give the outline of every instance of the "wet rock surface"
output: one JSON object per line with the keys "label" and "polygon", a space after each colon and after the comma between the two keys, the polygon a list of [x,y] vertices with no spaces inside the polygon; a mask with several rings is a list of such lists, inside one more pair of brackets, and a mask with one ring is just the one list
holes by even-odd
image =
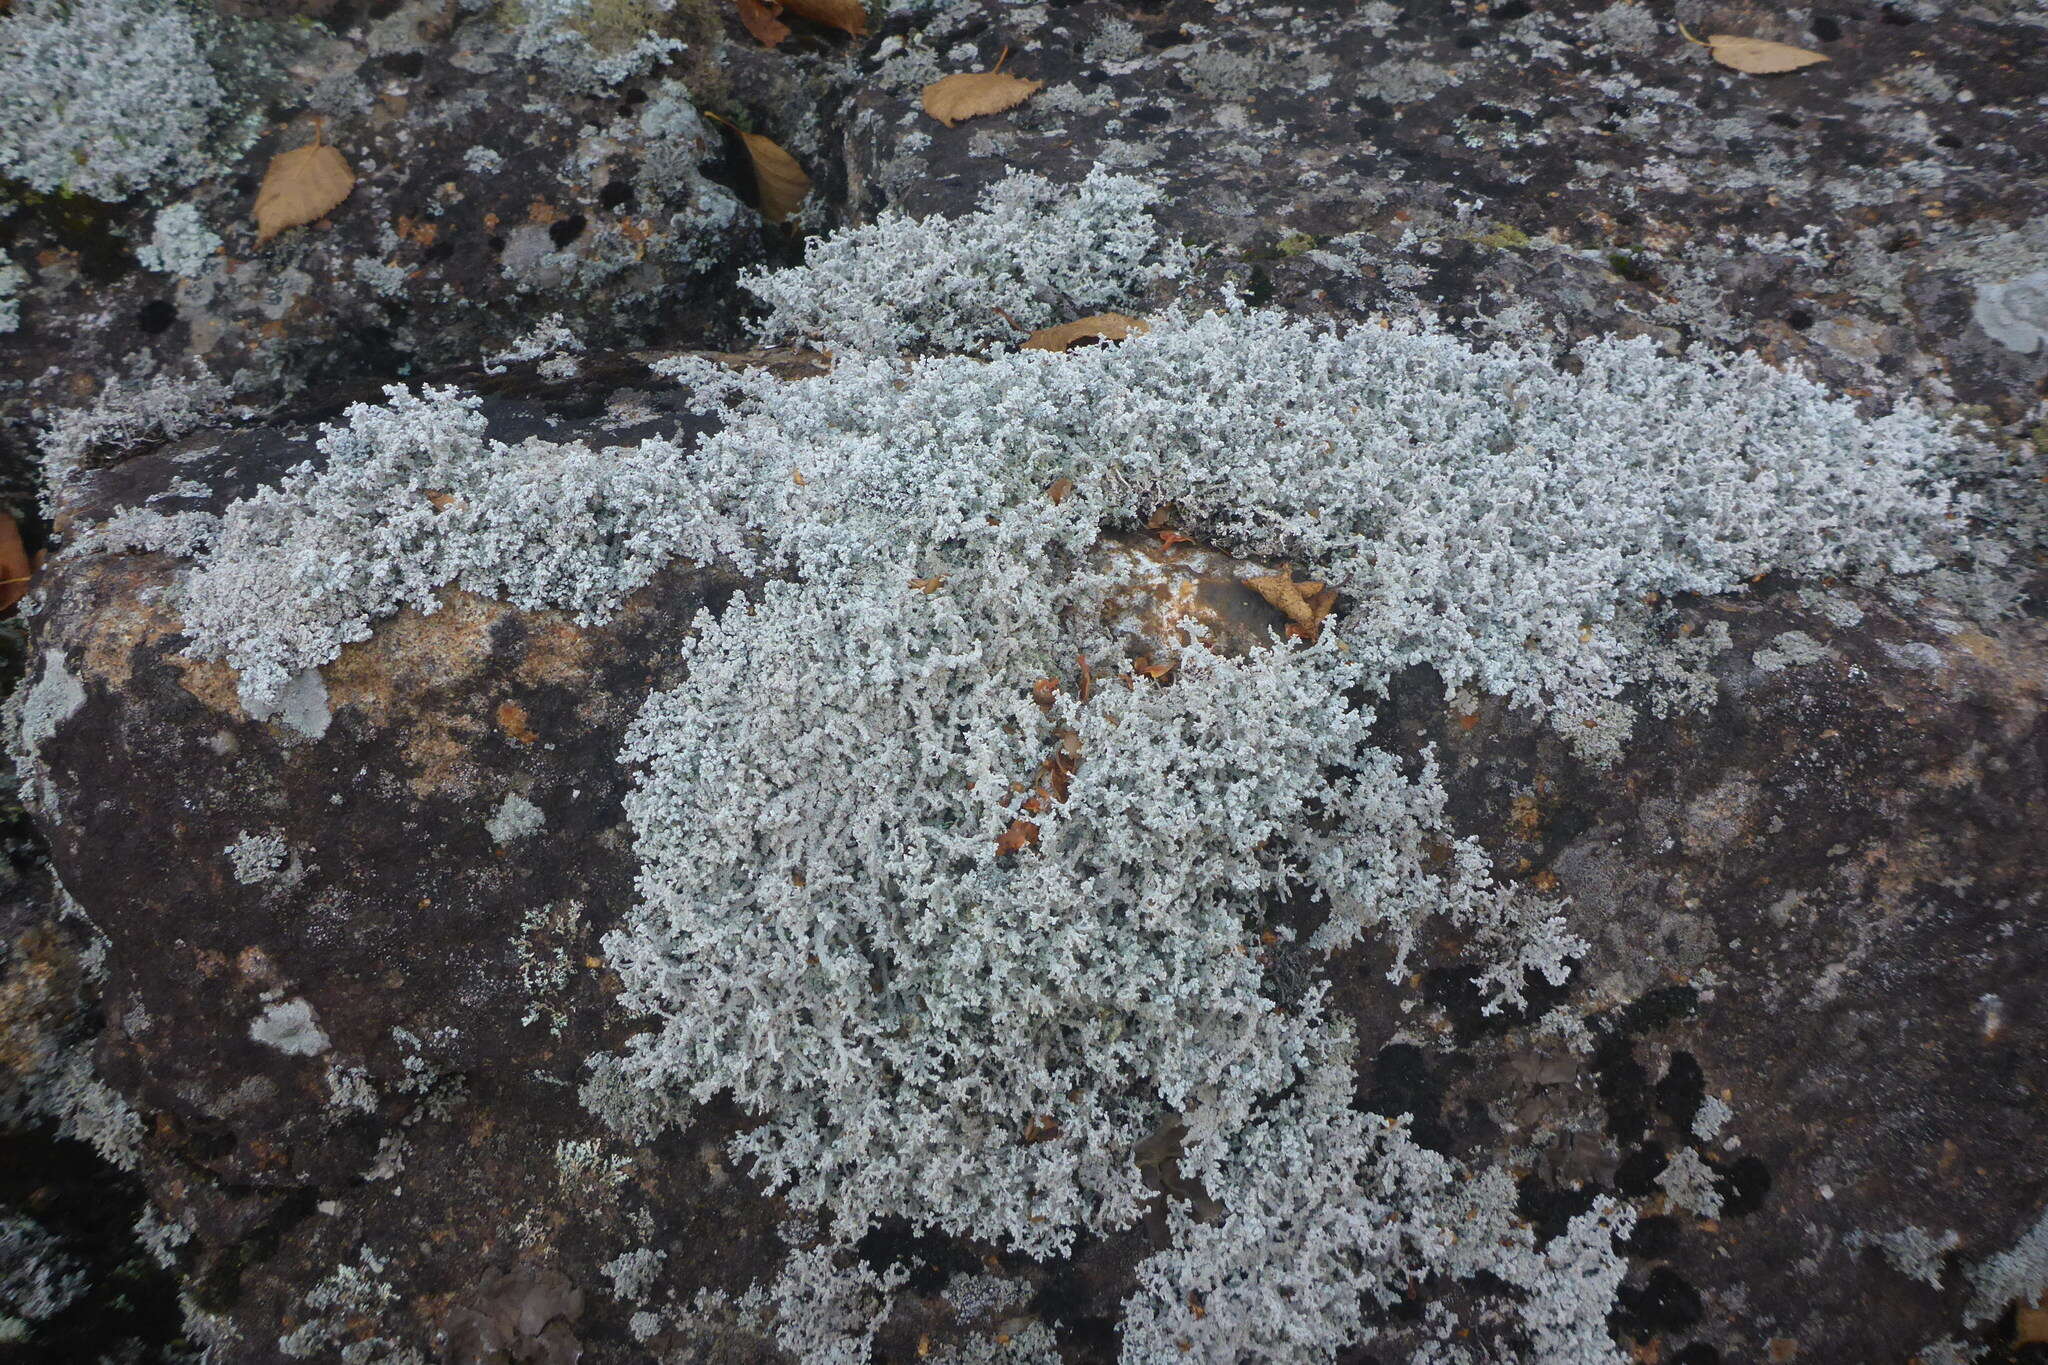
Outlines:
{"label": "wet rock surface", "polygon": [[[995,5],[880,16],[851,68],[815,33],[779,53],[718,46],[668,124],[645,122],[656,78],[604,99],[533,89],[480,19],[434,28],[441,6],[248,5],[325,16],[290,41],[309,88],[229,170],[187,195],[226,241],[190,279],[133,264],[153,207],[14,215],[0,244],[32,269],[22,331],[0,338],[0,392],[17,463],[42,419],[114,372],[208,367],[242,393],[247,416],[166,445],[99,448],[56,509],[55,532],[74,541],[122,507],[214,512],[308,458],[317,428],[385,381],[493,355],[555,313],[592,348],[569,379],[527,361],[442,375],[483,395],[494,437],[612,442],[702,429],[631,344],[740,345],[737,269],[792,249],[750,217],[736,144],[682,106],[748,111],[810,160],[834,219],[960,211],[1012,167],[1073,181],[1098,160],[1164,185],[1168,229],[1212,248],[1191,300],[1222,288],[1333,319],[1441,310],[1481,337],[1625,332],[1759,350],[1870,396],[1910,393],[2037,421],[2048,359],[2025,281],[2048,267],[2040,106],[2048,33],[2017,7],[1855,6],[1801,17],[1686,9],[1696,31],[1752,31],[1826,52],[1830,64],[1765,80],[1714,67],[1656,8]],[[92,933],[27,877],[8,911],[0,1038],[8,1085],[43,1084],[78,1047],[139,1118],[132,1175],[107,1175],[83,1140],[25,1126],[7,1142],[50,1175],[0,1192],[102,1268],[41,1341],[101,1343],[78,1325],[132,1280],[131,1359],[183,1337],[221,1360],[768,1360],[774,1344],[730,1323],[643,1333],[642,1308],[771,1279],[791,1214],[724,1153],[748,1116],[713,1107],[684,1131],[635,1145],[604,1128],[578,1100],[586,1059],[630,1034],[598,944],[634,899],[620,741],[642,698],[667,685],[697,609],[720,610],[747,581],[721,566],[673,565],[602,626],[450,591],[435,614],[400,613],[323,670],[330,719],[317,738],[243,713],[229,668],[184,658],[167,554],[72,552],[45,579],[27,682],[66,681],[32,757],[52,867]],[[1338,955],[1333,1006],[1359,1026],[1358,1107],[1412,1117],[1423,1145],[1516,1170],[1522,1216],[1549,1236],[1606,1192],[1640,1211],[1613,1328],[1643,1361],[1905,1360],[1943,1341],[2023,1361],[2012,1306],[1974,1320],[1966,1268],[2012,1245],[2048,1204],[2040,963],[2048,954],[2048,631],[2038,613],[1982,620],[1918,594],[1766,580],[1743,597],[1684,605],[1687,629],[1728,629],[1703,706],[1638,724],[1611,766],[1588,762],[1532,717],[1408,674],[1380,714],[1386,743],[1415,763],[1434,744],[1456,829],[1482,840],[1503,875],[1559,902],[1593,948],[1570,981],[1517,1014],[1485,1016],[1459,941],[1436,941],[1403,984],[1371,946]],[[877,1229],[859,1255],[910,1271],[874,1357],[909,1362],[981,1334],[1051,1325],[1071,1362],[1115,1359],[1119,1306],[1159,1230],[1150,1221],[1048,1264],[900,1226]],[[344,209],[257,252],[244,208],[269,152],[308,140],[315,108],[362,178]],[[1047,87],[1013,112],[942,128],[916,111],[920,85],[1008,49],[1007,67]],[[1511,1327],[1466,1287],[1415,1285],[1416,1308],[1349,1361],[1407,1359],[1429,1298],[1461,1313],[1474,1349],[1517,1350]],[[1023,1286],[1005,1307],[969,1303],[948,1286],[982,1272]],[[146,1201],[168,1272],[122,1242]],[[84,1211],[94,1179],[121,1182],[120,1218]],[[1536,1027],[1552,1008],[1584,1023],[1583,1051]]]}

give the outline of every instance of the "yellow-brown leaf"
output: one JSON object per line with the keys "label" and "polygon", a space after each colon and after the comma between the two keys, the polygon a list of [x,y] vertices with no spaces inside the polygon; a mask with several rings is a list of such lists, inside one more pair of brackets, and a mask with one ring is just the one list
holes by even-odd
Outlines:
{"label": "yellow-brown leaf", "polygon": [[32,574],[32,567],[24,546],[17,522],[12,515],[0,513],[0,612],[10,611],[28,591]]}
{"label": "yellow-brown leaf", "polygon": [[1738,35],[1710,34],[1706,40],[1712,58],[1723,65],[1748,74],[1777,74],[1832,60],[1822,54],[1780,43]]}
{"label": "yellow-brown leaf", "polygon": [[865,35],[867,31],[867,15],[860,0],[782,0],[782,6],[789,12],[818,24],[836,28],[855,36]]}
{"label": "yellow-brown leaf", "polygon": [[754,172],[759,212],[768,223],[780,225],[795,214],[810,190],[811,180],[794,158],[776,142],[762,135],[740,131]]}
{"label": "yellow-brown leaf", "polygon": [[949,127],[965,119],[1002,112],[1018,105],[1042,87],[1044,83],[998,71],[950,74],[924,87],[922,94],[923,108],[927,114]]}
{"label": "yellow-brown leaf", "polygon": [[1133,334],[1149,332],[1149,325],[1142,320],[1118,313],[1103,313],[1033,332],[1021,345],[1021,349],[1063,352],[1082,342],[1121,341]]}
{"label": "yellow-brown leaf", "polygon": [[1016,853],[1027,847],[1034,846],[1038,843],[1040,831],[1035,822],[1019,819],[1013,821],[1009,827],[995,842],[995,848],[998,855]]}
{"label": "yellow-brown leaf", "polygon": [[765,46],[773,48],[789,36],[792,30],[778,18],[784,7],[775,0],[736,0],[738,16],[748,32]]}
{"label": "yellow-brown leaf", "polygon": [[337,149],[318,142],[276,155],[269,164],[255,200],[253,216],[258,228],[257,244],[261,246],[285,230],[317,221],[346,200],[357,181],[351,168]]}

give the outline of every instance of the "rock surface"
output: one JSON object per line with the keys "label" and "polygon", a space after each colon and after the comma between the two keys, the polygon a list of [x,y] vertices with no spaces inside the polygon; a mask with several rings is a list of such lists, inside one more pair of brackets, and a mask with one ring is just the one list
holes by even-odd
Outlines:
{"label": "rock surface", "polygon": [[[723,1151],[750,1119],[726,1107],[640,1146],[613,1135],[578,1100],[586,1059],[633,1033],[598,946],[634,899],[620,742],[643,698],[670,684],[697,608],[720,609],[747,581],[722,566],[675,564],[601,626],[449,590],[435,614],[401,613],[327,667],[318,735],[244,714],[228,667],[185,658],[167,554],[73,550],[45,578],[26,680],[30,787],[56,875],[95,933],[23,883],[0,984],[0,1083],[42,1085],[89,1031],[98,1074],[140,1118],[123,1223],[147,1204],[175,1278],[136,1269],[137,1339],[181,1329],[220,1360],[768,1360],[777,1347],[734,1321],[643,1332],[645,1307],[772,1280],[791,1216]],[[1461,942],[1434,941],[1401,985],[1371,945],[1319,964],[1360,1036],[1359,1107],[1410,1116],[1425,1146],[1516,1170],[1522,1216],[1548,1236],[1606,1192],[1639,1210],[1613,1330],[1641,1361],[1854,1360],[2029,1359],[2009,1303],[1974,1318],[1969,1268],[2015,1244],[2048,1206],[2048,1033],[2039,966],[2048,953],[2048,629],[2039,612],[1991,620],[1916,594],[1767,579],[1741,597],[1682,604],[1688,627],[1729,631],[1703,707],[1639,726],[1610,767],[1587,762],[1537,719],[1410,673],[1380,716],[1386,744],[1413,762],[1434,743],[1456,830],[1479,838],[1504,876],[1558,902],[1593,948],[1570,982],[1509,1016],[1484,1016]],[[1168,228],[1213,248],[1191,300],[1229,284],[1298,312],[1347,318],[1440,309],[1481,337],[1626,332],[1760,350],[1871,396],[1913,393],[2039,421],[2048,346],[2030,346],[2047,252],[2042,26],[2019,6],[1860,5],[1825,14],[1680,7],[1694,30],[1752,32],[1820,49],[1830,64],[1765,80],[1714,67],[1660,8],[1111,6],[966,3],[880,17],[852,69],[815,33],[777,54],[721,47],[695,103],[752,111],[815,163],[830,219],[961,211],[1013,166],[1072,181],[1098,160],[1165,185]],[[421,33],[439,6],[251,6],[327,14],[292,50],[363,179],[346,211],[255,253],[241,207],[263,162],[310,126],[282,120],[192,199],[228,241],[194,279],[147,275],[126,259],[152,216],[142,206],[15,218],[2,245],[35,267],[23,331],[0,340],[10,440],[117,368],[208,365],[259,411],[313,382],[286,408],[165,443],[96,449],[56,509],[55,534],[75,542],[121,507],[214,512],[308,457],[317,426],[413,367],[473,364],[557,314],[593,347],[571,379],[529,359],[445,376],[484,395],[493,436],[607,443],[702,428],[631,344],[736,345],[735,269],[788,248],[740,215],[746,177],[722,133],[641,132],[649,99],[527,98],[526,78],[482,19]],[[890,1225],[861,1242],[866,1264],[909,1269],[874,1358],[905,1362],[1049,1325],[1069,1362],[1114,1360],[1119,1312],[1156,1221],[1047,1262]],[[1425,1299],[1458,1311],[1478,1352],[1519,1349],[1495,1301],[1466,1287],[1425,1284],[1350,1361],[1398,1360],[1431,1335]],[[942,128],[916,111],[924,81],[995,63],[1047,84],[1014,112]],[[54,1173],[39,1185],[77,1207],[85,1146],[10,1137]],[[681,146],[662,205],[722,206],[653,243],[652,152]],[[1586,1052],[1535,1026],[1550,1009],[1585,1023]],[[118,1267],[121,1227],[99,1227],[96,1256]],[[982,1274],[1016,1287],[974,1299],[958,1277]],[[74,1334],[99,1297],[50,1320]]]}
{"label": "rock surface", "polygon": [[[177,619],[160,604],[177,562],[159,554],[76,554],[61,561],[37,624],[42,665],[74,677],[81,699],[37,747],[56,871],[109,941],[101,1070],[149,1119],[141,1170],[164,1214],[193,1229],[179,1264],[234,1359],[260,1359],[291,1331],[332,1350],[367,1336],[414,1349],[491,1337],[508,1276],[558,1276],[528,1336],[573,1336],[589,1360],[646,1358],[602,1267],[631,1247],[661,1247],[663,1288],[741,1290],[772,1272],[785,1208],[752,1190],[718,1150],[737,1114],[637,1148],[617,1142],[576,1101],[583,1059],[622,1036],[596,946],[633,894],[617,749],[640,697],[674,681],[672,656],[698,605],[717,606],[740,582],[714,569],[673,568],[597,628],[451,591],[435,615],[401,614],[323,671],[332,716],[318,740],[242,714],[229,669],[183,658]],[[1958,1333],[1968,1289],[1953,1268],[2012,1243],[2048,1196],[2039,1127],[2048,1027],[2036,1000],[2048,866],[2029,832],[2048,820],[2048,634],[2038,622],[1970,623],[1939,605],[1767,582],[1746,598],[1692,605],[1687,620],[1728,625],[1713,705],[1638,733],[1615,768],[1588,766],[1547,729],[1481,698],[1445,707],[1433,678],[1408,676],[1382,722],[1401,753],[1438,745],[1458,829],[1478,835],[1514,879],[1572,901],[1571,923],[1596,944],[1571,987],[1545,999],[1589,1020],[1599,1046],[1582,1057],[1536,1039],[1527,1017],[1482,1018],[1454,941],[1436,944],[1418,990],[1387,986],[1382,951],[1351,949],[1332,965],[1339,1003],[1368,1042],[1359,1095],[1367,1109],[1416,1114],[1426,1143],[1517,1162],[1525,1216],[1555,1228],[1604,1188],[1642,1206],[1620,1328],[1667,1351],[1708,1342],[1726,1358],[1872,1359]],[[989,1262],[1023,1281],[1078,1360],[1108,1358],[1116,1306],[1150,1241],[1137,1229],[1061,1264],[1036,1265],[948,1239],[870,1240],[877,1267],[908,1256],[921,1275],[880,1339],[889,1360],[957,1330],[938,1273]],[[302,457],[314,414],[193,437],[87,475],[59,523],[72,532],[183,480],[208,490],[156,506],[211,511]],[[673,391],[624,359],[573,384],[488,375],[493,434],[618,439],[679,428]],[[1910,1281],[1884,1257],[1884,1238],[1915,1228],[1956,1235],[1942,1289]],[[1713,1219],[1660,1204],[1666,1162],[1696,1145],[1722,1202]],[[306,1295],[373,1246],[379,1290],[344,1318],[320,1318]],[[511,797],[538,810],[537,830],[500,838],[492,823]],[[1692,1136],[1709,1098],[1733,1111],[1711,1142]],[[233,851],[252,837],[282,849],[249,872]],[[1783,663],[1788,631],[1818,647]],[[631,406],[642,420],[618,430],[602,414]]]}
{"label": "rock surface", "polygon": [[[1469,321],[1478,335],[1646,333],[1675,344],[1700,341],[1802,362],[1844,388],[1908,386],[2018,418],[2042,395],[2048,349],[2031,343],[2041,298],[2014,285],[2048,266],[2048,193],[2036,99],[2045,77],[2041,27],[2023,4],[1958,5],[1937,21],[1914,5],[1848,5],[1795,17],[1735,7],[1679,6],[1674,16],[1697,32],[1728,30],[1814,49],[1827,64],[1764,79],[1720,67],[1682,38],[1665,6],[1429,3],[1269,9],[1187,2],[1142,9],[1096,2],[1021,7],[985,0],[885,22],[844,125],[851,212],[963,213],[980,188],[1016,166],[1070,181],[1099,161],[1165,187],[1169,230],[1215,246],[1213,277],[1295,309],[1344,317],[1432,310]],[[1014,112],[943,128],[919,112],[919,88],[938,73],[989,68],[1007,48],[1006,70],[1046,85]],[[2032,322],[1999,325],[2007,299]]]}

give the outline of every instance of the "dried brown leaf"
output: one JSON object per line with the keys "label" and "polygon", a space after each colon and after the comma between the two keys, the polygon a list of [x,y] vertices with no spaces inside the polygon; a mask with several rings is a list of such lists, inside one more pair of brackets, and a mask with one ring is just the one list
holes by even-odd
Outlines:
{"label": "dried brown leaf", "polygon": [[789,37],[792,30],[778,18],[784,7],[775,0],[736,0],[738,16],[746,30],[765,46],[773,48]]}
{"label": "dried brown leaf", "polygon": [[279,154],[271,160],[256,196],[253,213],[258,230],[257,246],[263,245],[283,231],[319,220],[347,199],[357,181],[353,171],[336,148],[317,142]]}
{"label": "dried brown leaf", "polygon": [[1720,64],[1748,74],[1777,74],[1829,61],[1827,56],[1789,45],[1740,35],[1710,34],[1706,40],[1710,56]]}
{"label": "dried brown leaf", "polygon": [[1047,495],[1055,506],[1063,504],[1065,500],[1075,490],[1075,485],[1071,479],[1063,476],[1054,481],[1047,489]]}
{"label": "dried brown leaf", "polygon": [[764,136],[736,129],[743,141],[753,168],[757,191],[758,210],[767,222],[780,226],[795,214],[810,190],[811,180],[794,158],[778,144]]}
{"label": "dried brown leaf", "polygon": [[1086,342],[1121,341],[1133,334],[1149,332],[1149,324],[1140,319],[1114,312],[1093,315],[1071,322],[1034,331],[1022,345],[1021,349],[1063,352],[1078,344]]}
{"label": "dried brown leaf", "polygon": [[782,0],[782,6],[789,12],[814,23],[839,29],[854,36],[864,36],[868,30],[866,11],[859,0]]}
{"label": "dried brown leaf", "polygon": [[1002,112],[1020,104],[1043,86],[1043,82],[1019,77],[1000,71],[951,74],[924,87],[922,97],[924,112],[950,128],[962,120]]}
{"label": "dried brown leaf", "polygon": [[997,854],[1009,854],[1018,852],[1027,847],[1037,845],[1039,838],[1039,830],[1037,825],[1031,821],[1018,819],[994,842]]}
{"label": "dried brown leaf", "polygon": [[2024,1301],[2018,1304],[2015,1316],[2015,1334],[2013,1344],[2017,1346],[2048,1343],[2048,1294],[2042,1294],[2031,1303]]}
{"label": "dried brown leaf", "polygon": [[32,576],[32,567],[15,519],[11,514],[0,513],[0,612],[11,611],[29,589]]}

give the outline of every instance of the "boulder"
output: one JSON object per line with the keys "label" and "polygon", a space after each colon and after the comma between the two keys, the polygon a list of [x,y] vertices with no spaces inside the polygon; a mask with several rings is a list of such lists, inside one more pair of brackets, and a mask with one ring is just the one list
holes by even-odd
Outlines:
{"label": "boulder", "polygon": [[[232,1360],[359,1351],[365,1359],[636,1360],[655,1350],[770,1352],[744,1323],[637,1319],[650,1305],[772,1280],[793,1209],[761,1191],[723,1149],[750,1119],[716,1104],[681,1132],[622,1141],[578,1102],[588,1060],[633,1031],[600,943],[635,897],[622,740],[641,699],[677,681],[675,657],[700,608],[720,609],[748,580],[718,565],[672,564],[601,625],[448,589],[433,614],[404,610],[326,666],[318,722],[250,719],[229,666],[190,659],[169,592],[182,566],[168,554],[94,548],[89,531],[124,506],[212,513],[303,459],[340,398],[286,418],[202,433],[90,469],[73,481],[57,525],[82,547],[60,557],[42,595],[24,731],[56,873],[107,942],[100,1072],[143,1118],[138,1167],[161,1218],[190,1232],[176,1251],[192,1326]],[[1431,941],[1407,984],[1389,985],[1383,943],[1278,966],[1326,974],[1361,1040],[1358,1105],[1409,1116],[1423,1146],[1519,1173],[1519,1214],[1548,1236],[1606,1192],[1639,1209],[1613,1322],[1622,1339],[1678,1359],[1886,1359],[1900,1342],[1993,1341],[1964,1272],[2025,1234],[2048,1192],[2038,1121],[2048,1026],[2035,1004],[2047,868],[2032,831],[2048,816],[2043,683],[2048,641],[2038,620],[1976,621],[1919,593],[1768,580],[1742,596],[1686,602],[1682,630],[1725,635],[1703,706],[1642,724],[1611,763],[1591,762],[1536,717],[1411,670],[1379,709],[1381,741],[1413,763],[1434,745],[1455,831],[1479,838],[1506,879],[1559,904],[1590,947],[1567,986],[1538,985],[1528,1007],[1487,1014],[1457,935]],[[875,1272],[909,1271],[876,1340],[886,1360],[971,1337],[977,1303],[958,1277],[991,1272],[1014,1284],[1005,1334],[1050,1326],[1071,1360],[1110,1359],[1136,1261],[1158,1248],[1143,1225],[1048,1261],[886,1225],[858,1245]],[[495,437],[615,442],[705,429],[641,357],[618,356],[550,381],[544,362],[467,375]],[[1559,1008],[1586,1031],[1576,1051],[1535,1024]],[[1501,1343],[1483,1295],[1443,1293]],[[1225,612],[1255,649],[1257,601]],[[1378,1352],[1417,1330],[1394,1316]]]}

